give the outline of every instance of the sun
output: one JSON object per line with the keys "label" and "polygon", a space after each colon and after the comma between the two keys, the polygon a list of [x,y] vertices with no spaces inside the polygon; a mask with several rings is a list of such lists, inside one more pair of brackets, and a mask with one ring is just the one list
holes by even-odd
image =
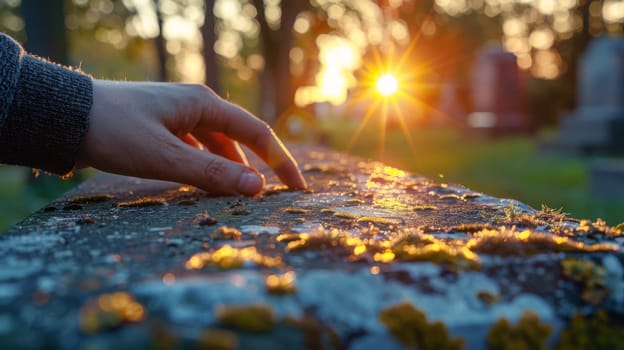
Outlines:
{"label": "sun", "polygon": [[378,78],[376,82],[376,86],[377,92],[383,96],[388,97],[396,93],[399,87],[399,83],[396,77],[391,74],[387,73],[382,75]]}

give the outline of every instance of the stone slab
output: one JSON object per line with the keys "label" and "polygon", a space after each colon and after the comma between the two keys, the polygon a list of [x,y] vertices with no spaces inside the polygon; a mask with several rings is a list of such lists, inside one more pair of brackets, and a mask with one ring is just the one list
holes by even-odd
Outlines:
{"label": "stone slab", "polygon": [[[505,318],[515,323],[529,310],[551,329],[547,342],[552,345],[575,313],[590,314],[603,309],[609,316],[624,314],[624,275],[621,232],[602,223],[580,221],[551,210],[538,211],[517,201],[491,197],[456,185],[440,183],[372,161],[366,161],[322,148],[303,146],[292,148],[310,185],[310,191],[285,191],[269,173],[267,190],[255,198],[214,197],[202,191],[177,184],[102,174],[93,178],[0,236],[0,344],[6,349],[136,349],[140,348],[273,349],[289,348],[401,349],[400,332],[387,330],[388,319],[397,321],[403,333],[416,334],[421,331],[443,342],[448,337],[424,324],[403,321],[421,312],[429,322],[438,321],[468,349],[483,349],[494,324]],[[405,314],[391,314],[389,308],[397,304]]]}
{"label": "stone slab", "polygon": [[598,197],[616,198],[624,199],[624,160],[617,160],[599,160],[592,163],[589,170],[590,176],[590,186],[592,194]]}

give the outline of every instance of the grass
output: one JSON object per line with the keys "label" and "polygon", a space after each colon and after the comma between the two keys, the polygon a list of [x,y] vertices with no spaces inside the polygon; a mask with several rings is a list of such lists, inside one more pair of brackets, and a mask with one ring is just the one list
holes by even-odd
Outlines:
{"label": "grass", "polygon": [[31,169],[20,167],[0,166],[0,232],[4,231],[29,215],[74,186],[87,176],[86,173],[79,173],[70,180],[64,181],[56,177],[43,174],[37,177],[32,174]]}
{"label": "grass", "polygon": [[352,142],[358,122],[342,119],[325,119],[320,127],[324,136],[332,147],[360,156],[379,160],[396,167],[415,172],[442,182],[458,183],[477,191],[498,197],[516,199],[538,209],[544,204],[551,208],[559,208],[577,218],[595,219],[601,218],[614,225],[624,221],[624,199],[597,198],[589,192],[588,165],[594,160],[563,156],[539,154],[536,139],[526,136],[521,136],[492,139],[464,137],[460,130],[451,128],[411,127],[410,133],[413,149],[399,126],[386,128],[383,151],[381,145],[382,138],[379,125],[367,125],[361,132],[359,137]]}

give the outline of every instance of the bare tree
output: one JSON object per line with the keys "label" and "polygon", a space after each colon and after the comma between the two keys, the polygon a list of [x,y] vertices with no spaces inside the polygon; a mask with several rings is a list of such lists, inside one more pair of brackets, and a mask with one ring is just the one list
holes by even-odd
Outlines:
{"label": "bare tree", "polygon": [[154,0],[154,4],[158,27],[158,35],[154,38],[154,42],[156,51],[158,67],[158,79],[161,81],[167,81],[169,78],[167,70],[167,61],[166,40],[163,33],[163,20],[162,13],[160,9],[160,0]]}
{"label": "bare tree", "polygon": [[201,32],[203,40],[203,56],[205,68],[205,83],[216,92],[219,93],[221,88],[219,78],[219,71],[216,54],[214,50],[214,45],[217,39],[216,30],[216,19],[213,11],[216,0],[204,0],[204,22],[201,28]]}
{"label": "bare tree", "polygon": [[261,77],[261,104],[260,108],[262,116],[269,122],[274,122],[276,118],[287,110],[293,103],[295,90],[293,86],[289,55],[292,48],[294,39],[293,26],[298,15],[311,7],[309,0],[293,0],[280,2],[281,15],[279,25],[276,29],[271,28],[265,15],[265,6],[263,0],[251,0],[256,9],[258,22],[260,27],[260,39],[263,56],[265,60],[265,68]]}

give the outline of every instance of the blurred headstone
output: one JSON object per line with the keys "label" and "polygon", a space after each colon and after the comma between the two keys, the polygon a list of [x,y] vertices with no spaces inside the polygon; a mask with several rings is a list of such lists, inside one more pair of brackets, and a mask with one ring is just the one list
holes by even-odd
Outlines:
{"label": "blurred headstone", "polygon": [[579,77],[577,87],[578,107],[561,121],[559,146],[564,150],[576,153],[603,153],[620,154],[624,153],[624,88],[624,39],[602,37],[591,42],[581,61],[578,73]]}
{"label": "blurred headstone", "polygon": [[606,160],[598,160],[591,164],[589,169],[591,193],[596,196],[602,198],[624,199],[624,161],[612,159],[613,160]]}
{"label": "blurred headstone", "polygon": [[524,99],[524,93],[515,55],[497,46],[490,45],[484,48],[478,56],[474,70],[472,93],[473,105],[473,112],[468,115],[467,124],[470,129],[483,131],[491,135],[498,135],[517,132],[525,132],[529,130],[529,123],[523,111]]}

